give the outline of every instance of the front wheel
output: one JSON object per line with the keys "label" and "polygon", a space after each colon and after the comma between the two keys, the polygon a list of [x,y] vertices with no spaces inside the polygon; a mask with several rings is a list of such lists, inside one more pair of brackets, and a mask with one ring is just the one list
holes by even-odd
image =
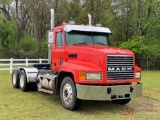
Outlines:
{"label": "front wheel", "polygon": [[112,100],[112,102],[117,104],[124,105],[130,102],[131,99],[120,99],[118,100]]}
{"label": "front wheel", "polygon": [[81,104],[82,101],[81,100],[77,98],[77,94],[75,85],[71,77],[65,77],[62,82],[61,84],[60,91],[60,95],[62,104],[64,108],[73,111],[71,110],[75,110],[79,108]]}

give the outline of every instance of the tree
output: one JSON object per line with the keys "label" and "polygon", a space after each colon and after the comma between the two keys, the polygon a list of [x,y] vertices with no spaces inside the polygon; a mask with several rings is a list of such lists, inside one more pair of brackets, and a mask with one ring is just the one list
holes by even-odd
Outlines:
{"label": "tree", "polygon": [[0,49],[3,53],[5,56],[5,57],[9,57],[9,58],[14,56],[15,55],[17,54],[14,52],[17,45],[14,41],[16,40],[17,30],[16,32],[17,28],[17,27],[14,21],[7,21],[1,13],[0,16]]}
{"label": "tree", "polygon": [[137,57],[142,56],[144,56],[148,53],[149,49],[148,48],[144,43],[145,40],[144,37],[134,36],[136,37],[134,37],[126,42],[121,43],[120,47],[121,46],[123,48],[129,49],[129,50],[133,51],[136,55]]}
{"label": "tree", "polygon": [[[145,54],[146,46],[148,51],[147,55],[154,56],[160,56],[160,44],[159,40],[160,36],[159,32],[160,32],[160,0],[116,0],[116,3],[112,0],[0,0],[0,13],[3,13],[3,19],[7,22],[1,22],[1,26],[12,26],[15,30],[16,34],[13,40],[7,38],[5,42],[4,37],[7,37],[8,35],[3,34],[1,38],[1,48],[6,48],[3,46],[8,45],[8,49],[12,42],[16,43],[12,51],[15,57],[26,57],[30,56],[39,57],[44,57],[47,55],[43,55],[47,52],[46,37],[46,33],[49,28],[50,20],[50,8],[55,8],[55,24],[62,24],[72,20],[79,24],[88,24],[88,19],[87,14],[91,13],[92,17],[92,25],[99,23],[104,27],[110,28],[113,34],[111,36],[111,44],[115,46],[122,46],[130,49],[134,51],[137,55],[141,55]],[[12,31],[9,27],[6,29],[1,29],[2,33],[5,33],[8,29]],[[30,49],[25,48],[31,43],[36,45],[30,47]],[[11,36],[13,35],[11,31]]]}

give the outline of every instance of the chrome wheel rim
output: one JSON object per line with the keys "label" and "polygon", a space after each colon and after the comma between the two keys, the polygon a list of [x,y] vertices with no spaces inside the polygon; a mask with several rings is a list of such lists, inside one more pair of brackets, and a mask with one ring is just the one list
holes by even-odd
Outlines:
{"label": "chrome wheel rim", "polygon": [[42,88],[42,82],[40,76],[41,75],[38,75],[37,80],[37,84],[38,88]]}
{"label": "chrome wheel rim", "polygon": [[25,82],[25,78],[23,74],[21,74],[20,77],[20,87],[22,88],[23,87]]}
{"label": "chrome wheel rim", "polygon": [[63,99],[66,104],[70,104],[72,100],[73,93],[72,88],[70,84],[66,83],[63,87]]}
{"label": "chrome wheel rim", "polygon": [[16,85],[16,81],[17,83],[16,78],[16,74],[14,72],[13,77],[13,85]]}

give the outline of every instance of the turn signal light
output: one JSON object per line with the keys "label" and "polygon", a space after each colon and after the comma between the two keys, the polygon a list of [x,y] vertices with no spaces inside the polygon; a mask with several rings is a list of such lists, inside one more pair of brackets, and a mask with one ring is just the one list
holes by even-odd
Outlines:
{"label": "turn signal light", "polygon": [[86,72],[80,72],[80,80],[82,81],[86,80]]}

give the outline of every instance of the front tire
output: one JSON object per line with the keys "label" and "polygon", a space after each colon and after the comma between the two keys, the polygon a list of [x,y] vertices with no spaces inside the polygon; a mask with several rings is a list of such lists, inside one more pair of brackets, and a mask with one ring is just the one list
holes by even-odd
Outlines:
{"label": "front tire", "polygon": [[120,99],[118,100],[112,100],[112,102],[117,104],[124,105],[130,102],[131,99]]}
{"label": "front tire", "polygon": [[62,104],[64,108],[72,111],[78,109],[80,107],[82,100],[78,99],[77,97],[77,93],[75,85],[71,77],[65,77],[62,82],[61,84],[60,91],[60,95]]}

